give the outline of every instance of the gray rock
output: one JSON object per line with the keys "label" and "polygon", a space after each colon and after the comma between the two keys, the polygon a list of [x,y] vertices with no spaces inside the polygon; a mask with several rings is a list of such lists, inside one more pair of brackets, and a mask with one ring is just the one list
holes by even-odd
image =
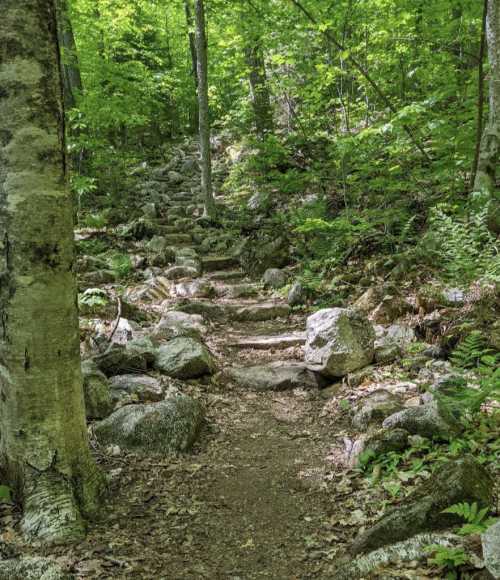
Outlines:
{"label": "gray rock", "polygon": [[372,457],[376,457],[383,454],[391,452],[401,452],[409,446],[409,433],[402,429],[387,430],[381,429],[380,430],[361,436],[354,444],[349,454],[349,464],[353,467],[359,465],[361,457],[368,453]]}
{"label": "gray rock", "polygon": [[284,318],[289,316],[290,312],[290,307],[286,304],[263,303],[245,306],[236,309],[233,314],[234,319],[241,322],[254,322],[272,320],[278,318]]}
{"label": "gray rock", "polygon": [[165,237],[161,236],[154,236],[145,247],[148,253],[148,261],[150,265],[160,267],[173,263],[175,259],[175,252],[174,248],[170,247]]}
{"label": "gray rock", "polygon": [[155,203],[150,202],[143,205],[141,209],[145,217],[151,219],[156,219],[157,217],[157,209]]}
{"label": "gray rock", "polygon": [[158,402],[164,399],[164,389],[158,379],[147,375],[140,375],[128,374],[126,375],[120,375],[113,377],[109,381],[109,385],[111,392],[111,398],[116,402],[121,402],[129,397],[133,397],[142,403]]}
{"label": "gray rock", "polygon": [[376,335],[375,348],[381,348],[390,345],[396,345],[401,348],[405,348],[409,344],[414,341],[415,341],[416,337],[414,330],[408,326],[396,324],[393,324],[387,327],[377,326],[375,327]]}
{"label": "gray rock", "polygon": [[197,438],[203,421],[203,410],[198,402],[183,394],[171,394],[162,402],[140,405],[128,405],[116,411],[109,417],[95,426],[95,434],[98,441],[103,445],[115,445],[127,450],[139,452],[149,452],[163,454],[182,452],[189,450]]}
{"label": "gray rock", "polygon": [[352,554],[366,553],[378,548],[404,540],[422,532],[449,528],[462,523],[461,517],[452,514],[446,514],[442,511],[456,503],[465,502],[470,503],[477,502],[480,507],[491,506],[493,485],[491,477],[484,467],[470,456],[459,460],[446,462],[437,469],[430,479],[421,484],[403,505],[390,510],[374,525],[357,537],[351,549]]}
{"label": "gray rock", "polygon": [[445,305],[459,307],[464,305],[466,300],[466,296],[464,291],[458,288],[444,288],[442,291],[442,297]]}
{"label": "gray rock", "polygon": [[500,579],[500,521],[498,521],[489,528],[481,535],[483,556],[486,569],[488,570],[495,580]]}
{"label": "gray rock", "polygon": [[106,376],[101,372],[93,361],[88,360],[82,363],[83,384],[86,414],[87,418],[92,420],[97,419],[102,419],[106,417],[112,412],[113,408],[109,384]]}
{"label": "gray rock", "polygon": [[275,289],[279,289],[284,287],[287,282],[287,274],[283,270],[275,268],[271,268],[266,270],[263,276],[263,282],[265,286]]}
{"label": "gray rock", "polygon": [[174,290],[176,295],[181,298],[191,298],[195,297],[200,298],[209,298],[214,296],[215,290],[212,284],[205,280],[197,280],[190,282],[183,282],[176,285]]}
{"label": "gray rock", "polygon": [[381,424],[388,417],[401,410],[403,406],[400,398],[386,390],[382,389],[374,391],[360,401],[353,417],[352,424],[355,429],[360,431],[364,431],[374,424]]}
{"label": "gray rock", "polygon": [[176,338],[159,348],[156,361],[156,367],[162,372],[171,377],[181,379],[192,379],[207,375],[214,374],[216,367],[215,359],[203,344],[191,338]]}
{"label": "gray rock", "polygon": [[114,344],[103,353],[96,355],[93,359],[99,369],[108,377],[114,375],[126,373],[132,371],[146,371],[151,365],[153,354],[147,350],[139,348],[135,341],[130,341],[127,346]]}
{"label": "gray rock", "polygon": [[171,311],[164,314],[162,318],[153,331],[153,336],[158,339],[165,339],[169,340],[173,338],[184,337],[198,338],[207,333],[207,329],[204,324],[202,315],[190,314],[178,311]]}
{"label": "gray rock", "polygon": [[386,429],[401,428],[406,430],[413,435],[419,435],[423,437],[447,440],[461,432],[462,428],[458,421],[440,405],[438,401],[433,400],[425,404],[408,408],[391,415],[384,420],[383,425]]}
{"label": "gray rock", "polygon": [[54,561],[48,558],[36,557],[22,557],[18,559],[9,559],[0,561],[0,580],[71,580],[72,576],[63,571],[61,567]]}
{"label": "gray rock", "polygon": [[373,378],[375,370],[375,366],[368,366],[351,373],[349,373],[347,378],[349,386],[354,388],[359,386],[365,382]]}
{"label": "gray rock", "polygon": [[251,390],[262,391],[270,391],[274,390],[278,391],[297,388],[305,388],[318,389],[321,383],[321,379],[314,373],[307,369],[305,364],[286,361],[282,362],[278,361],[270,364],[247,367],[235,367],[226,371],[226,377],[240,386]]}
{"label": "gray rock", "polygon": [[195,278],[199,277],[200,273],[198,269],[192,266],[187,266],[178,265],[170,267],[166,270],[164,276],[169,280],[179,280],[185,278]]}
{"label": "gray rock", "polygon": [[199,300],[193,300],[188,302],[183,302],[175,306],[176,310],[189,314],[198,314],[208,320],[221,321],[228,317],[228,311],[226,307],[217,303]]}
{"label": "gray rock", "polygon": [[324,375],[330,377],[340,377],[370,364],[373,360],[375,333],[371,324],[363,314],[352,309],[334,308],[321,310],[309,317],[307,321],[307,340],[305,348],[305,360],[307,364],[315,367]]}
{"label": "gray rock", "polygon": [[290,306],[297,306],[301,305],[305,303],[307,298],[307,294],[306,290],[303,286],[299,280],[293,283],[288,294],[287,301]]}

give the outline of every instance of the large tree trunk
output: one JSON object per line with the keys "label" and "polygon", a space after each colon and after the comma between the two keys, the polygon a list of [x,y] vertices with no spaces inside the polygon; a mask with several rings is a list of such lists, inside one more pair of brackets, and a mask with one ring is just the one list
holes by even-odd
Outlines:
{"label": "large tree trunk", "polygon": [[[197,62],[196,42],[195,33],[195,26],[191,8],[191,0],[184,0],[184,4],[186,21],[192,65],[192,72],[196,94],[198,89]],[[190,115],[190,124],[193,130],[198,125],[199,116],[198,102],[196,98],[194,109]]]}
{"label": "large tree trunk", "polygon": [[82,92],[83,88],[78,57],[74,35],[70,17],[67,0],[56,0],[58,29],[58,39],[61,55],[61,66],[63,82],[65,110],[68,110],[76,106],[76,95]]}
{"label": "large tree trunk", "polygon": [[486,34],[490,69],[489,76],[489,119],[483,133],[474,186],[475,191],[493,194],[495,187],[495,182],[500,144],[500,25],[500,0],[488,0],[486,23]]}
{"label": "large tree trunk", "polygon": [[246,47],[245,52],[246,61],[249,68],[249,80],[252,104],[254,115],[255,127],[258,135],[262,137],[273,130],[273,119],[269,92],[267,84],[265,65],[261,46],[258,41],[253,44]]}
{"label": "large tree trunk", "polygon": [[68,541],[81,537],[84,532],[83,516],[95,513],[103,481],[89,452],[83,399],[74,265],[73,218],[72,200],[66,185],[62,96],[54,0],[3,0],[0,22],[0,120],[0,431],[0,455],[5,481],[11,485],[24,508],[23,529],[27,535],[51,543]]}
{"label": "large tree trunk", "polygon": [[216,209],[213,194],[210,140],[209,102],[208,97],[208,68],[207,45],[204,4],[204,0],[195,0],[195,33],[197,62],[199,125],[200,147],[201,156],[202,190],[204,197],[204,205],[205,207],[204,216],[210,218],[214,218]]}

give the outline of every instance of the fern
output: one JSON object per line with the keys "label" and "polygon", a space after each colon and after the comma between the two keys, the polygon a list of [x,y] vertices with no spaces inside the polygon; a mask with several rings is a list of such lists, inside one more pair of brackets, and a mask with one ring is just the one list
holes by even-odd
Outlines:
{"label": "fern", "polygon": [[483,208],[472,210],[467,217],[450,216],[448,207],[443,204],[434,209],[430,221],[430,234],[435,237],[438,249],[436,251],[445,271],[445,274],[449,281],[461,284],[466,284],[474,280],[479,280],[496,282],[500,281],[500,257],[498,245],[487,224],[489,211],[488,203]]}
{"label": "fern", "polygon": [[482,358],[492,353],[492,350],[487,347],[487,344],[485,339],[480,331],[473,331],[464,339],[460,343],[450,356],[450,360],[453,366],[461,368],[473,368],[478,366]]}
{"label": "fern", "polygon": [[463,519],[466,523],[456,532],[461,535],[465,535],[478,534],[483,532],[497,520],[493,518],[488,517],[489,509],[488,507],[479,509],[477,502],[469,503],[464,502],[453,505],[441,512],[444,513],[457,515]]}

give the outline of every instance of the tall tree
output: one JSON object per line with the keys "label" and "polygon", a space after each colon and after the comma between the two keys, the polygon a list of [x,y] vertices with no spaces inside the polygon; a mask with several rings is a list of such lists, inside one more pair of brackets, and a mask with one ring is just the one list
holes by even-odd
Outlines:
{"label": "tall tree", "polygon": [[269,92],[267,84],[265,64],[262,46],[258,38],[245,47],[245,52],[246,62],[249,69],[249,81],[254,117],[255,127],[258,135],[262,137],[267,133],[271,132],[273,128],[273,118]]}
{"label": "tall tree", "polygon": [[61,64],[64,94],[64,103],[66,110],[74,108],[76,104],[76,95],[82,92],[83,88],[78,57],[71,19],[70,18],[68,0],[56,0],[58,31],[58,38],[61,54]]}
{"label": "tall tree", "polygon": [[199,122],[199,131],[201,160],[202,188],[204,199],[204,216],[212,219],[215,215],[216,209],[213,193],[210,138],[209,100],[208,99],[208,66],[207,43],[204,0],[195,0],[195,32],[197,63]]}
{"label": "tall tree", "polygon": [[26,535],[52,543],[78,539],[84,532],[83,517],[96,511],[103,478],[92,460],[88,445],[81,375],[74,266],[73,215],[72,199],[66,184],[63,110],[57,34],[55,0],[2,0],[0,63],[0,135],[0,377],[0,459],[4,476],[23,506],[23,529]]}
{"label": "tall tree", "polygon": [[497,165],[500,147],[500,0],[488,0],[486,20],[486,35],[488,50],[488,56],[490,68],[489,77],[489,118],[483,132],[474,185],[474,191],[483,191],[489,194],[494,192]]}

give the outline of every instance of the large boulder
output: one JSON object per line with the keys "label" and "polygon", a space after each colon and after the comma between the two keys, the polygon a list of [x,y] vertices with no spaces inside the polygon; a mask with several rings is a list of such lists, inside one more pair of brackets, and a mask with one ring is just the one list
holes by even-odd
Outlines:
{"label": "large boulder", "polygon": [[386,545],[404,540],[422,532],[450,528],[461,523],[461,518],[453,514],[442,513],[447,508],[460,502],[477,503],[481,507],[491,506],[492,499],[493,481],[487,470],[473,458],[468,456],[459,460],[446,462],[439,467],[430,479],[425,482],[406,500],[404,505],[391,509],[374,525],[357,537],[351,549],[354,554],[366,553]]}
{"label": "large boulder", "polygon": [[156,326],[153,332],[154,337],[160,339],[165,339],[169,340],[174,338],[183,337],[199,338],[208,332],[202,316],[197,314],[190,314],[178,311],[169,311],[164,314]]}
{"label": "large boulder", "polygon": [[226,376],[229,380],[246,389],[258,391],[280,391],[289,389],[300,388],[318,389],[321,384],[321,379],[314,373],[307,369],[305,364],[286,361],[283,362],[279,361],[265,365],[259,365],[247,367],[235,367],[226,371]]}
{"label": "large boulder", "polygon": [[300,281],[295,281],[292,285],[288,293],[287,301],[290,306],[298,306],[304,304],[307,300],[307,291],[304,287]]}
{"label": "large boulder", "polygon": [[164,401],[150,404],[125,406],[115,412],[109,417],[95,426],[95,434],[99,442],[104,445],[116,445],[123,449],[140,452],[150,452],[162,454],[166,454],[186,451],[190,449],[197,437],[203,422],[203,410],[199,403],[186,395],[175,393],[168,396]]}
{"label": "large boulder", "polygon": [[82,363],[83,385],[86,413],[87,419],[102,419],[108,416],[112,412],[113,408],[109,384],[106,376],[101,372],[93,361],[87,360]]}
{"label": "large boulder", "polygon": [[215,373],[216,365],[214,357],[204,345],[198,341],[191,338],[181,337],[172,340],[159,348],[156,360],[156,368],[167,375],[179,379],[192,379]]}
{"label": "large boulder", "polygon": [[305,361],[324,375],[328,377],[341,377],[349,373],[369,365],[373,361],[375,334],[373,327],[364,314],[352,309],[334,308],[321,310],[309,317],[307,321],[307,339],[305,349]]}

